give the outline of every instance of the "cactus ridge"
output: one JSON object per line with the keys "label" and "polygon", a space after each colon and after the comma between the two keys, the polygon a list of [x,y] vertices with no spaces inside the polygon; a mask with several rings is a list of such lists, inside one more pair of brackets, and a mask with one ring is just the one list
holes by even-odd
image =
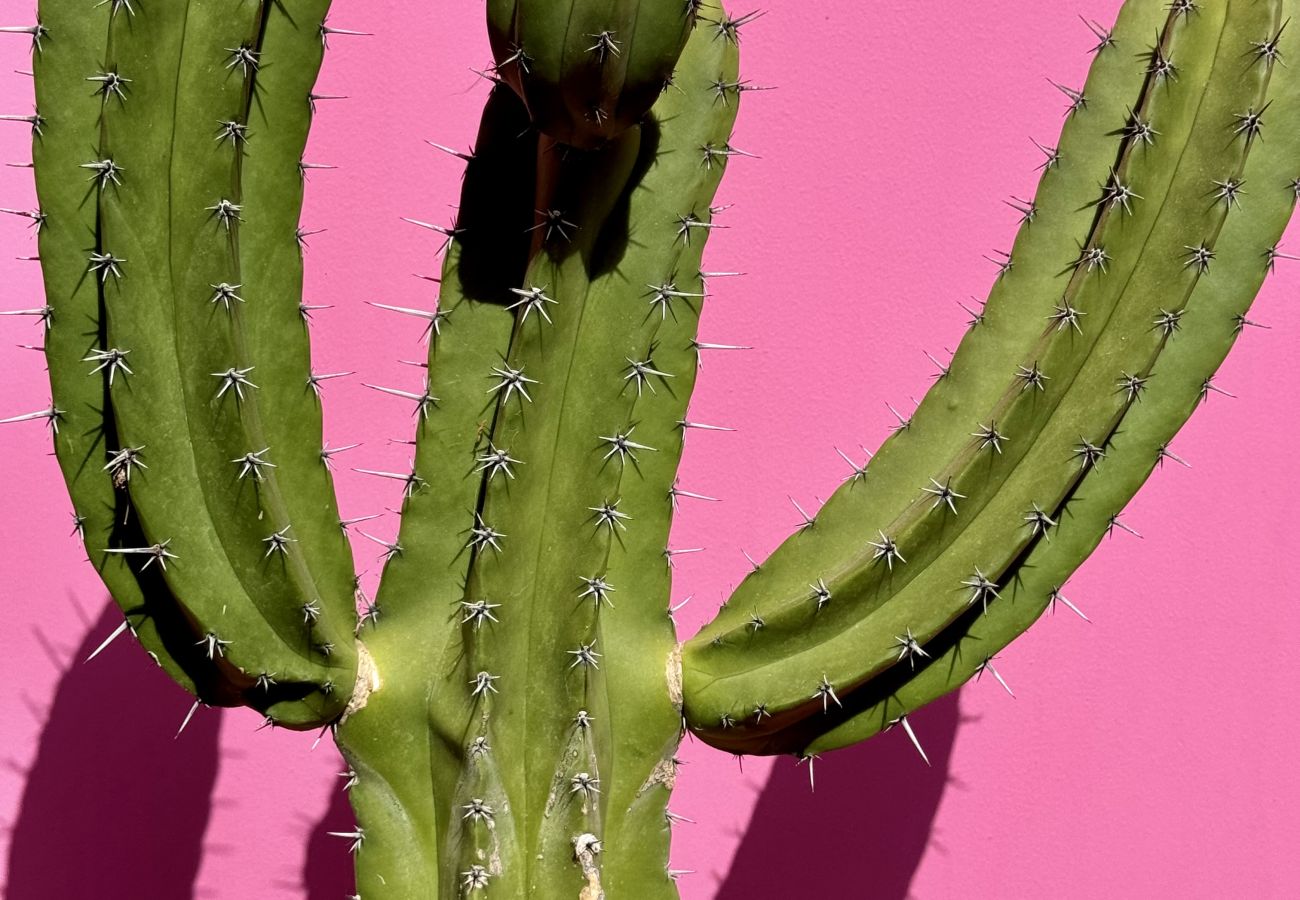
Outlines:
{"label": "cactus ridge", "polygon": [[[1062,385],[1036,386],[1011,383],[1018,410],[985,421],[1001,423],[995,436],[977,430],[974,451],[984,453],[988,462],[951,477],[943,472],[907,509],[921,527],[881,530],[872,559],[857,575],[824,578],[832,596],[843,601],[823,612],[814,609],[806,592],[772,614],[760,607],[746,631],[733,604],[729,631],[711,626],[687,648],[688,715],[697,732],[726,748],[763,753],[802,749],[801,740],[825,725],[827,698],[819,683],[835,687],[836,719],[846,697],[863,684],[864,698],[877,695],[871,678],[890,671],[887,683],[904,683],[920,661],[935,655],[924,646],[976,604],[981,612],[1007,587],[1010,571],[1030,545],[1049,537],[1080,477],[1102,463],[1112,434],[1127,410],[1139,402],[1153,365],[1175,328],[1152,326],[1183,305],[1169,302],[1170,286],[1187,292],[1208,275],[1218,231],[1232,203],[1204,201],[1215,181],[1240,185],[1245,154],[1256,136],[1240,130],[1243,116],[1264,108],[1264,90],[1273,67],[1231,50],[1278,31],[1281,4],[1213,10],[1195,21],[1171,16],[1169,49],[1152,53],[1149,59],[1188,59],[1186,82],[1207,86],[1206,97],[1176,97],[1166,77],[1160,87],[1183,104],[1156,104],[1150,118],[1163,122],[1160,138],[1132,166],[1132,183],[1145,198],[1130,210],[1109,202],[1111,218],[1084,244],[1072,273],[1093,269],[1077,299],[1059,303],[1047,329],[1054,344],[1043,353],[1037,349],[1018,371],[1040,370],[1066,377]],[[1016,466],[984,506],[980,492],[993,475]],[[1116,169],[1104,188],[1102,205],[1128,167]],[[1093,267],[1090,248],[1108,247],[1108,258]],[[760,718],[737,694],[762,702],[766,714]],[[775,662],[762,648],[781,641],[781,655]],[[1162,77],[1153,61],[1146,71],[1147,84]],[[877,595],[858,600],[872,583],[884,583]],[[1099,335],[1093,347],[1079,355],[1090,331]],[[1061,403],[1039,413],[1056,388]],[[1201,37],[1203,49],[1180,46]],[[1222,38],[1209,13],[1218,12]],[[710,692],[722,702],[709,710]],[[1153,183],[1165,171],[1167,187]],[[763,569],[750,577],[762,586]],[[806,540],[801,532],[786,547]]]}

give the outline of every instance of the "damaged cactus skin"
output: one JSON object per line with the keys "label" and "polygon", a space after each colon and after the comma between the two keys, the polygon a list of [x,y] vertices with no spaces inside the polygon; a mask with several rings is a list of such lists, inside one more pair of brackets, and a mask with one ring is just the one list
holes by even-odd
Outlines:
{"label": "damaged cactus skin", "polygon": [[325,25],[326,0],[183,0],[174,4],[43,0],[32,36],[38,112],[18,118],[32,127],[45,307],[28,311],[43,322],[53,398],[48,408],[5,420],[48,422],[87,552],[124,612],[123,626],[199,704],[254,707],[274,726],[331,730],[344,756],[356,828],[336,834],[355,855],[358,897],[675,898],[669,851],[678,742],[687,731],[724,751],[811,757],[900,725],[925,756],[907,714],[986,671],[1009,689],[991,658],[1057,602],[1079,612],[1061,589],[1160,463],[1181,462],[1166,446],[1214,386],[1213,375],[1240,333],[1300,193],[1300,87],[1292,0],[1125,4],[1112,31],[1100,31],[1088,83],[1066,94],[1067,120],[991,293],[932,390],[868,463],[854,460],[840,490],[745,580],[712,623],[680,645],[671,620],[669,531],[678,500],[705,496],[678,487],[677,470],[688,435],[714,429],[686,412],[703,351],[696,330],[711,276],[702,265],[741,94],[738,19],[713,2],[488,2],[496,69],[451,227],[430,225],[445,247],[437,311],[375,305],[426,322],[431,344],[419,385],[368,385],[413,412],[415,456],[410,472],[359,471],[404,483],[401,529],[391,536],[358,529],[385,564],[378,595],[358,610],[347,531],[363,522],[339,518],[329,470],[341,451],[321,444],[321,393],[334,374],[312,367],[308,336],[314,306],[302,302],[303,149],[318,98],[313,86],[328,36],[360,33]]}

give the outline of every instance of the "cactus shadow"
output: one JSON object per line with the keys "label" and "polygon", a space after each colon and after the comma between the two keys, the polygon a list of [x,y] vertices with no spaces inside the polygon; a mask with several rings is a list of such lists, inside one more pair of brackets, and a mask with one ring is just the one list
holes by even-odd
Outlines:
{"label": "cactus shadow", "polygon": [[906,900],[914,874],[931,842],[931,828],[948,779],[949,763],[960,717],[957,692],[941,698],[909,718],[932,764],[927,768],[900,728],[856,746],[828,754],[816,762],[816,793],[810,792],[806,766],[782,759],[773,770],[728,873],[719,886],[715,900],[749,900],[761,897],[870,897],[874,900]]}
{"label": "cactus shadow", "polygon": [[305,900],[338,900],[342,889],[355,883],[353,856],[342,849],[347,846],[337,838],[329,836],[328,832],[347,832],[354,829],[356,820],[345,792],[333,784],[329,804],[323,816],[313,825],[305,851],[301,873]]}
{"label": "cactus shadow", "polygon": [[191,699],[158,670],[127,634],[119,637],[89,664],[82,661],[121,623],[121,615],[110,601],[85,634],[60,682],[47,715],[34,762],[28,770],[12,832],[5,897],[9,900],[46,900],[68,898],[184,900],[193,897],[218,765],[219,715],[200,709],[178,741],[174,736]]}

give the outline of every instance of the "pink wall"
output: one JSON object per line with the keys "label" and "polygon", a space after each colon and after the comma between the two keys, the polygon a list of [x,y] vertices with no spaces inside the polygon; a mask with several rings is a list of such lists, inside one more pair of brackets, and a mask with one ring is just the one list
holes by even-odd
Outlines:
{"label": "pink wall", "polygon": [[[1173,446],[1194,468],[1165,467],[1124,516],[1145,538],[1117,534],[1069,584],[1093,625],[1064,612],[1041,622],[999,660],[1017,700],[986,679],[913,718],[937,767],[926,769],[897,732],[819,762],[815,796],[789,760],[736,762],[690,743],[674,809],[698,821],[679,830],[674,853],[686,898],[799,897],[1296,897],[1300,779],[1293,761],[1300,693],[1293,639],[1300,631],[1294,451],[1300,263],[1283,263],[1252,314],[1272,330],[1249,330],[1218,380],[1237,400],[1214,395]],[[677,596],[696,595],[679,619],[689,634],[746,570],[741,547],[761,558],[798,522],[787,494],[807,505],[831,491],[845,469],[831,447],[878,444],[891,421],[884,401],[904,406],[930,382],[925,356],[955,346],[965,320],[955,301],[987,290],[993,270],[980,254],[1009,246],[1017,217],[998,200],[1032,191],[1039,157],[1028,137],[1055,141],[1063,100],[1044,78],[1081,83],[1092,38],[1074,14],[1112,21],[1119,0],[932,2],[826,0],[777,3],[744,33],[745,76],[780,89],[746,96],[734,144],[763,158],[735,160],[719,199],[732,204],[706,255],[709,268],[745,270],[746,278],[717,281],[702,324],[705,339],[755,345],[754,351],[709,358],[695,396],[693,417],[740,428],[691,442],[682,485],[726,499],[684,509],[673,542],[709,550],[680,560]],[[70,532],[68,503],[40,425],[1,428],[0,563],[5,627],[0,632],[0,854],[13,900],[143,896],[233,898],[340,898],[346,844],[321,833],[343,823],[337,754],[308,736],[258,731],[255,713],[202,711],[188,733],[170,740],[188,702],[124,640],[88,666],[79,661],[117,622]],[[459,176],[457,164],[422,141],[468,145],[485,89],[470,69],[488,62],[479,1],[339,0],[331,23],[377,36],[333,39],[320,88],[352,97],[322,110],[308,157],[342,167],[311,175],[304,225],[330,229],[310,241],[310,302],[335,304],[313,328],[320,368],[361,373],[327,389],[327,431],[335,443],[369,438],[355,464],[402,465],[410,410],[365,391],[360,382],[414,383],[397,359],[419,353],[418,323],[392,319],[362,301],[431,307],[433,293],[410,273],[433,271],[431,237],[398,217],[449,221]],[[0,318],[0,416],[37,409],[49,398],[40,356],[13,346],[39,340],[35,325]],[[0,309],[40,305],[40,286],[24,221],[0,220]],[[0,34],[0,114],[31,109],[23,38]],[[347,516],[397,506],[399,487],[343,471],[337,482]],[[0,207],[33,206],[30,172],[0,167]],[[0,162],[28,159],[24,127],[0,122]],[[99,874],[81,890],[51,891],[55,874],[81,864]],[[3,25],[30,22],[30,1],[7,4]],[[358,564],[375,580],[374,547],[358,547]],[[1283,246],[1300,251],[1300,229]]]}

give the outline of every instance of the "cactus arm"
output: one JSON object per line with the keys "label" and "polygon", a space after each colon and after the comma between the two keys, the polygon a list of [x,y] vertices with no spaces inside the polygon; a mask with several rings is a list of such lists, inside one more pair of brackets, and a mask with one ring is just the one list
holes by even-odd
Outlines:
{"label": "cactus arm", "polygon": [[[123,185],[100,198],[103,246],[121,262],[116,273],[101,269],[110,344],[131,351],[137,375],[113,385],[112,400],[122,446],[144,448],[147,478],[132,478],[131,496],[151,545],[167,547],[167,581],[203,636],[206,653],[242,671],[247,699],[279,723],[308,728],[338,717],[351,693],[354,663],[349,626],[333,620],[340,601],[315,584],[278,488],[279,454],[288,469],[295,458],[283,448],[270,448],[266,457],[277,467],[239,464],[236,459],[268,449],[260,424],[259,392],[304,391],[307,370],[292,385],[255,374],[239,299],[217,300],[212,284],[239,284],[239,215],[222,216],[221,200],[242,208],[250,199],[240,183],[241,145],[250,133],[220,123],[246,124],[257,68],[231,65],[233,47],[257,46],[269,18],[281,14],[256,3],[214,4],[197,1],[115,13],[110,24],[107,65],[132,80],[125,97],[104,107],[101,151],[123,169]],[[262,299],[253,283],[240,288],[250,303]],[[158,178],[168,179],[170,191],[155,190]],[[243,381],[212,373],[245,372]],[[318,40],[312,23],[297,23]],[[283,177],[298,179],[293,167]]]}
{"label": "cactus arm", "polygon": [[[863,740],[883,727],[984,672],[990,658],[1028,628],[1057,599],[1067,578],[1115,528],[1115,519],[1153,471],[1167,460],[1180,462],[1165,449],[1185,421],[1206,398],[1210,380],[1248,323],[1245,317],[1260,286],[1271,271],[1274,249],[1296,207],[1300,130],[1277,129],[1252,149],[1241,182],[1252,190],[1227,217],[1217,242],[1213,276],[1199,280],[1181,315],[1180,327],[1153,367],[1149,387],[1125,415],[1108,451],[1106,465],[1089,471],[1053,518],[1058,524],[1023,555],[1008,579],[1003,598],[991,604],[986,616],[970,609],[931,644],[931,658],[920,662],[915,677],[897,678],[902,672],[887,674],[870,692],[880,698],[843,717],[845,721],[812,738],[803,752],[814,753]],[[1272,62],[1269,86],[1270,111],[1283,121],[1300,112],[1300,79],[1290,68]],[[1284,59],[1300,51],[1300,42],[1282,31],[1279,46]],[[1282,19],[1297,13],[1296,4],[1286,3]]]}
{"label": "cactus arm", "polygon": [[85,271],[88,255],[99,250],[96,195],[115,186],[111,177],[94,168],[87,149],[97,147],[99,110],[112,95],[88,89],[86,60],[103,59],[108,33],[108,8],[87,11],[47,1],[40,12],[45,35],[32,49],[38,108],[46,110],[40,133],[34,135],[33,156],[41,205],[38,236],[46,296],[45,352],[49,363],[53,408],[59,410],[53,445],[73,502],[75,526],[95,567],[126,617],[125,624],[174,681],[212,706],[239,703],[237,689],[196,644],[199,637],[170,594],[160,569],[145,566],[143,560],[105,550],[142,546],[143,538],[126,489],[133,466],[113,466],[120,450],[107,393],[110,382],[129,377],[130,357],[105,361],[98,352],[106,348],[100,302],[100,282]]}
{"label": "cactus arm", "polygon": [[[699,732],[729,748],[786,749],[782,731],[801,719],[820,716],[871,678],[897,664],[911,670],[927,642],[976,600],[981,606],[996,596],[1003,577],[1038,531],[1024,526],[1025,510],[1058,508],[1079,476],[1099,460],[1090,455],[1078,457],[1080,445],[1103,448],[1137,394],[1114,390],[1123,373],[1148,373],[1168,334],[1151,325],[1167,307],[1178,308],[1207,268],[1187,264],[1188,247],[1213,247],[1228,204],[1205,202],[1215,178],[1239,179],[1250,137],[1232,133],[1239,112],[1263,107],[1267,72],[1238,49],[1277,29],[1278,4],[1218,9],[1220,29],[1206,15],[1193,27],[1178,18],[1163,53],[1187,60],[1188,84],[1209,85],[1203,97],[1169,89],[1152,110],[1168,128],[1159,141],[1117,171],[1145,199],[1105,223],[1088,248],[1104,246],[1110,255],[1065,303],[1089,316],[1079,329],[1048,325],[1049,343],[1023,365],[1042,359],[1044,370],[1065,377],[1065,384],[1039,392],[1020,391],[1003,414],[988,417],[1002,423],[1007,447],[981,447],[986,458],[937,476],[962,496],[960,516],[931,503],[885,533],[897,537],[900,555],[874,559],[825,582],[846,602],[819,613],[802,597],[804,628],[791,605],[755,617],[753,629],[721,631],[721,644],[705,644],[687,667],[688,712]],[[772,712],[765,723],[747,722],[733,735],[726,734],[731,723],[751,716],[756,701]],[[780,655],[774,662],[769,653],[777,641]],[[1086,266],[1075,265],[1072,284]]]}
{"label": "cactus arm", "polygon": [[486,759],[466,750],[473,716],[469,705],[459,702],[474,674],[461,650],[467,615],[460,602],[469,562],[464,543],[482,487],[495,403],[485,392],[482,375],[507,355],[516,313],[508,307],[519,298],[509,290],[523,281],[531,235],[537,138],[519,101],[507,87],[497,86],[489,98],[463,184],[458,222],[443,265],[438,320],[431,324],[428,393],[439,398],[417,422],[416,486],[403,504],[400,534],[382,553],[387,559],[375,604],[362,621],[361,636],[374,659],[383,687],[338,729],[339,744],[356,778],[349,796],[368,837],[357,853],[357,887],[363,896],[387,890],[409,897],[456,896],[456,880],[479,860],[463,865],[442,839],[465,812],[450,805],[463,773]]}

